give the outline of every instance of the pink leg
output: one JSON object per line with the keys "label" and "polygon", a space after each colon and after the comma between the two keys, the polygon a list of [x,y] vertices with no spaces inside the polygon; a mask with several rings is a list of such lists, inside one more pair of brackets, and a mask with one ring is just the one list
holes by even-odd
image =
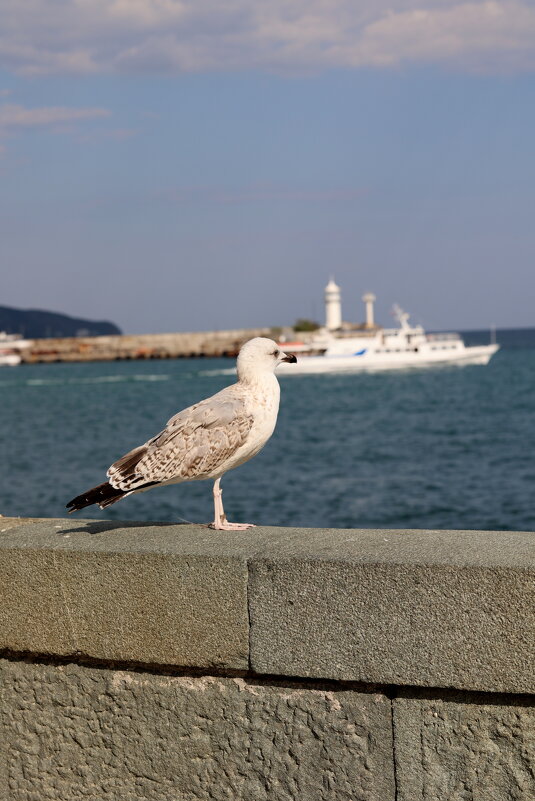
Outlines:
{"label": "pink leg", "polygon": [[254,524],[229,523],[226,518],[223,506],[222,497],[222,491],[220,488],[220,479],[217,479],[214,484],[213,492],[214,500],[214,522],[209,525],[216,530],[232,531],[230,530],[245,530],[254,526]]}

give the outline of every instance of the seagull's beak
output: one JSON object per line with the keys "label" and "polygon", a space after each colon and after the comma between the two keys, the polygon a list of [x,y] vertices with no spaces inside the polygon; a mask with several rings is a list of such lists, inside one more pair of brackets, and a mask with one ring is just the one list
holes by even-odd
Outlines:
{"label": "seagull's beak", "polygon": [[296,363],[297,359],[295,355],[294,354],[290,354],[288,355],[284,355],[282,359],[281,358],[281,362]]}

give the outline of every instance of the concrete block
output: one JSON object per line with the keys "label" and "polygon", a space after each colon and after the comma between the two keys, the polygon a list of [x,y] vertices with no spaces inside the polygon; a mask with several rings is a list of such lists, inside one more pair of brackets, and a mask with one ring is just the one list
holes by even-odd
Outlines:
{"label": "concrete block", "polygon": [[185,667],[246,669],[248,665],[247,567],[245,557],[232,547],[232,542],[203,527],[135,525],[63,520],[48,520],[10,526],[0,535],[0,585],[4,588],[0,611],[0,649],[54,655],[82,655],[104,660],[177,665]]}
{"label": "concrete block", "polygon": [[479,801],[525,801],[535,798],[535,709],[532,702],[519,698],[469,694],[464,696],[454,695],[446,698],[402,697],[394,700],[395,750],[398,801],[463,801],[470,798]]}
{"label": "concrete block", "polygon": [[3,690],[0,747],[5,792],[1,801],[79,801],[273,801],[394,801],[391,704],[383,695],[359,693],[318,684],[280,683],[262,684],[237,678],[167,676],[66,665],[62,666],[3,662],[0,671]]}
{"label": "concrete block", "polygon": [[0,649],[62,655],[80,654],[100,659],[193,667],[246,670],[250,665],[256,673],[364,682],[382,685],[407,685],[518,693],[535,692],[535,533],[396,531],[260,528],[242,532],[215,532],[203,526],[99,522],[72,520],[0,521],[0,581],[6,589],[0,611]]}
{"label": "concrete block", "polygon": [[535,535],[526,533],[486,532],[285,530],[286,538],[277,537],[249,561],[250,652],[252,669],[260,674],[318,677],[390,685],[411,685],[505,692],[535,692]]}

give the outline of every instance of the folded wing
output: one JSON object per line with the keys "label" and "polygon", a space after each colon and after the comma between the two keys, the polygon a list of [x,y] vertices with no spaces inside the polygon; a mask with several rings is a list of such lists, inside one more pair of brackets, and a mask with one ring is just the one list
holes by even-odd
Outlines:
{"label": "folded wing", "polygon": [[242,398],[228,387],[212,397],[182,411],[169,420],[164,430],[143,445],[129,452],[110,467],[107,473],[111,486],[124,491],[133,491],[147,485],[175,480],[190,480],[210,477],[245,443],[253,423],[253,417],[247,412]]}

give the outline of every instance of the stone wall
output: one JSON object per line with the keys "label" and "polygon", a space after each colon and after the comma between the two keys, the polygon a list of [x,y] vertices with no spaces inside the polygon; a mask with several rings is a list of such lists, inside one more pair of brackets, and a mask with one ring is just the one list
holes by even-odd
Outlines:
{"label": "stone wall", "polygon": [[244,532],[215,532],[203,526],[0,518],[0,650],[0,801],[198,801],[339,801],[527,801],[535,797],[535,537],[534,533],[340,530],[258,528]]}
{"label": "stone wall", "polygon": [[29,348],[20,352],[24,361],[30,363],[101,361],[136,359],[153,359],[228,356],[235,356],[244,342],[256,336],[274,337],[273,329],[265,328],[179,333],[85,337],[35,339]]}

